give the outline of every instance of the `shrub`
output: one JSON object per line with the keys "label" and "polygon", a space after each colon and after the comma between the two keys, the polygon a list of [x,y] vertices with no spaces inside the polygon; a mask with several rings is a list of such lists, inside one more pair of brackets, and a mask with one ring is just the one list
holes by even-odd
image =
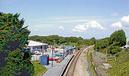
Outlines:
{"label": "shrub", "polygon": [[121,48],[119,46],[115,46],[110,52],[111,54],[115,54],[121,51]]}

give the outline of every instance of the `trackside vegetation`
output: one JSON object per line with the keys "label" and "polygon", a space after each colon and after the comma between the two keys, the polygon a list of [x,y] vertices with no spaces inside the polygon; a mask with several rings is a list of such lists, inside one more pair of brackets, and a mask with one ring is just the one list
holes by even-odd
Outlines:
{"label": "trackside vegetation", "polygon": [[110,74],[110,76],[129,76],[129,51],[123,51],[125,52],[121,52],[117,53],[116,58],[116,62],[115,60],[115,56],[111,57],[108,58],[108,62],[112,65],[112,68],[109,68],[108,71]]}
{"label": "trackside vegetation", "polygon": [[95,72],[94,68],[95,70],[95,65],[91,62],[93,62],[92,54],[94,50],[94,48],[92,46],[90,49],[89,47],[88,59],[89,60],[90,72],[91,73],[95,76],[96,76]]}
{"label": "trackside vegetation", "polygon": [[122,48],[125,44],[126,46],[126,39],[125,32],[122,30],[118,30],[111,34],[111,36],[103,39],[97,40],[95,45],[94,48],[95,51],[98,51],[102,53],[106,54],[107,51],[107,54],[112,54],[115,56],[108,57],[108,62],[112,67],[107,70],[107,74],[108,72],[110,75],[111,76],[129,76],[129,53],[128,48],[122,50],[121,46]]}
{"label": "trackside vegetation", "polygon": [[115,32],[111,34],[111,36],[103,39],[97,40],[94,48],[96,52],[97,51],[102,52],[102,53],[106,53],[106,50],[108,54],[116,54],[116,53],[121,51],[121,48],[119,48],[125,45],[126,45],[126,39],[125,32],[122,30],[117,30],[119,31],[115,31]]}

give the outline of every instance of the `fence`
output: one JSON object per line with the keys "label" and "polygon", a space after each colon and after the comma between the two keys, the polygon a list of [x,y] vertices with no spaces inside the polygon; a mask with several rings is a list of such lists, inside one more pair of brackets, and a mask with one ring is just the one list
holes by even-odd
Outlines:
{"label": "fence", "polygon": [[36,52],[34,51],[45,52],[45,49],[34,49],[29,51],[32,53]]}
{"label": "fence", "polygon": [[92,72],[92,68],[91,70],[88,57],[89,50],[91,49],[88,49],[87,54],[87,59],[88,67],[88,71],[90,76],[94,76]]}
{"label": "fence", "polygon": [[[87,55],[87,59],[88,65],[88,69],[90,76],[94,76],[94,75],[91,68],[89,67],[91,67],[89,63],[88,54],[89,50],[88,48]],[[98,52],[94,51],[96,52],[91,53],[98,56],[102,58],[106,58],[106,55],[99,52]],[[91,61],[93,67],[93,71],[94,69],[95,71],[96,76],[100,76],[99,75],[95,67],[93,62]],[[107,55],[107,57],[114,56],[116,54],[109,54],[111,55]]]}
{"label": "fence", "polygon": [[[74,52],[76,48],[77,47],[74,47],[70,48],[64,49],[64,51],[63,55],[59,57],[60,61],[60,62],[71,52],[69,51],[73,51]],[[40,56],[43,56],[41,55],[32,55],[30,62],[31,61],[36,61],[40,60]],[[44,50],[40,49],[36,49],[36,52],[37,51],[41,51],[39,52],[43,51],[44,53]],[[35,50],[32,50],[32,52],[35,51]]]}
{"label": "fence", "polygon": [[[96,51],[94,52],[93,53],[93,54],[98,56],[102,58],[106,58],[106,56],[106,55]],[[109,54],[111,55],[107,55],[107,57],[110,57],[116,55],[114,54]]]}
{"label": "fence", "polygon": [[36,61],[40,60],[40,56],[43,56],[41,55],[32,55],[30,62],[31,61]]}
{"label": "fence", "polygon": [[[94,75],[92,71],[93,70],[95,71],[95,75],[98,76],[99,76],[99,75],[95,67],[93,62],[92,61],[91,59],[91,66],[90,65],[88,57],[88,54],[90,49],[88,49],[87,54],[87,58],[88,68],[89,74],[90,76],[94,76]],[[91,68],[92,65],[93,69]],[[92,52],[92,54],[93,54],[93,53]]]}
{"label": "fence", "polygon": [[[30,62],[31,61],[36,61],[40,60],[40,56],[43,56],[41,55],[32,55]],[[59,59],[62,61],[64,57],[66,57],[69,53],[69,51],[65,52],[64,51],[64,56],[60,56]]]}
{"label": "fence", "polygon": [[95,52],[97,51],[93,52],[93,54],[97,55],[102,58],[106,58],[106,55],[99,52]]}

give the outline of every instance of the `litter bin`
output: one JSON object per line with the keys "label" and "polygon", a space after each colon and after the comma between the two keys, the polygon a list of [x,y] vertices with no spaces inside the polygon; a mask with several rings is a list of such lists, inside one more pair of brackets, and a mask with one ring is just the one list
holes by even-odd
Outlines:
{"label": "litter bin", "polygon": [[44,56],[40,56],[40,64],[43,65],[49,65],[49,55],[42,55]]}

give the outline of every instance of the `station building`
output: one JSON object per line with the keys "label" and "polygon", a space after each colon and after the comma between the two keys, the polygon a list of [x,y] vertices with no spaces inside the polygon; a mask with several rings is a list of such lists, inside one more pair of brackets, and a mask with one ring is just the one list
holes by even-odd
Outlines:
{"label": "station building", "polygon": [[27,48],[28,46],[30,48],[30,52],[33,53],[35,51],[44,52],[46,48],[47,49],[48,48],[48,44],[35,41],[31,40],[26,41],[28,42]]}

